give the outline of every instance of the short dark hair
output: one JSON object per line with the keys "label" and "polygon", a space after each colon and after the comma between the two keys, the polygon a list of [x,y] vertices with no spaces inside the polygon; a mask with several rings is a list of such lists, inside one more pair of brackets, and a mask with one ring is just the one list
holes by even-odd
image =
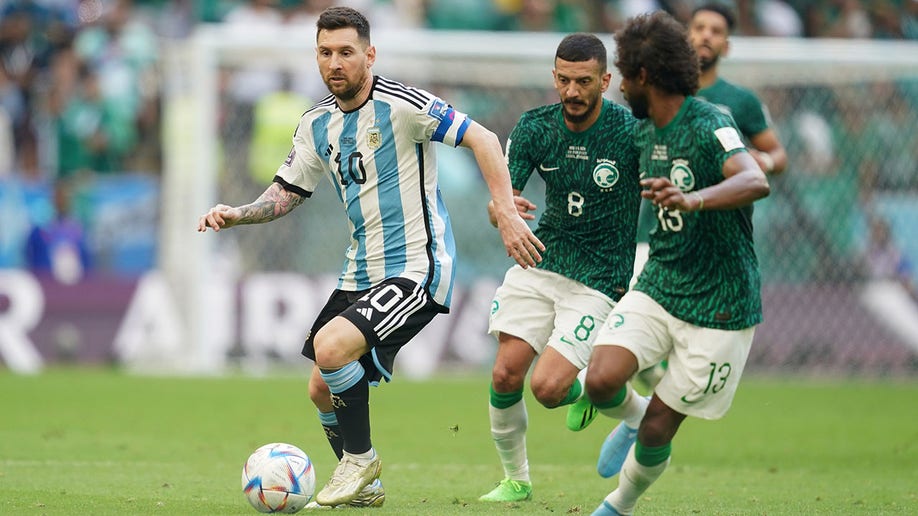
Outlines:
{"label": "short dark hair", "polygon": [[365,16],[358,11],[352,8],[340,6],[334,6],[326,9],[320,14],[316,23],[317,33],[322,30],[334,30],[348,28],[354,28],[359,38],[369,44],[370,40],[370,25]]}
{"label": "short dark hair", "polygon": [[638,77],[642,68],[646,70],[648,83],[668,93],[691,95],[697,91],[699,70],[698,58],[688,39],[685,27],[665,11],[656,11],[631,18],[624,27],[615,34],[615,40],[617,47],[617,58],[615,64],[624,78],[631,79]]}
{"label": "short dark hair", "polygon": [[692,12],[692,19],[699,11],[709,11],[721,15],[725,20],[727,24],[728,32],[732,32],[735,25],[735,16],[730,8],[725,4],[714,2],[703,4],[695,8]]}
{"label": "short dark hair", "polygon": [[586,33],[574,33],[566,36],[560,43],[554,58],[572,62],[582,62],[596,59],[600,64],[604,73],[607,65],[607,58],[606,47],[598,37],[592,34]]}

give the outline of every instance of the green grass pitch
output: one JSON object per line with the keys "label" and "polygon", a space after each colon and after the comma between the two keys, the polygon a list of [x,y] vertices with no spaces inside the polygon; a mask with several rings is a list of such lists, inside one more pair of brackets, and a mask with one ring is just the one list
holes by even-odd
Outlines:
{"label": "green grass pitch", "polygon": [[[256,514],[241,495],[240,474],[245,457],[260,444],[281,441],[298,445],[313,457],[320,487],[335,464],[307,395],[305,376],[204,378],[134,377],[109,370],[56,369],[31,378],[0,371],[0,514],[50,515],[71,514]],[[719,422],[688,419],[675,439],[672,466],[639,502],[637,515],[771,515],[918,514],[918,382],[745,378],[729,415]],[[387,500],[383,508],[363,510],[375,515],[590,514],[617,481],[599,478],[594,468],[599,444],[615,422],[601,417],[587,430],[575,434],[564,429],[564,410],[545,410],[526,393],[530,421],[528,444],[534,495],[532,502],[492,505],[476,501],[503,476],[488,430],[488,377],[480,375],[413,382],[400,378],[371,391],[374,443],[382,457]]]}

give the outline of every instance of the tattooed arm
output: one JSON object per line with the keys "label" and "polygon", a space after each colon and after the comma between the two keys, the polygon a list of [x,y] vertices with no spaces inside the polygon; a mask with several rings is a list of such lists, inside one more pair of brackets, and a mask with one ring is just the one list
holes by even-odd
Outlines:
{"label": "tattooed arm", "polygon": [[279,183],[273,183],[255,201],[249,204],[237,207],[219,204],[210,209],[207,213],[200,217],[198,227],[198,232],[205,232],[209,226],[214,231],[242,224],[256,224],[268,222],[284,216],[298,206],[304,201],[304,197],[296,193],[286,190]]}

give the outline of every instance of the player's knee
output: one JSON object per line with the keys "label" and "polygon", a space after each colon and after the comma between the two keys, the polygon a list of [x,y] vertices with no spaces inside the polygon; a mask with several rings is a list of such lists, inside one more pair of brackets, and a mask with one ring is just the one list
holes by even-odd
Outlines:
{"label": "player's knee", "polygon": [[492,384],[497,392],[512,392],[522,389],[525,377],[526,371],[500,363],[495,363],[492,372]]}
{"label": "player's knee", "polygon": [[340,349],[328,341],[315,338],[315,348],[316,364],[323,369],[334,369],[342,366],[346,363]]}
{"label": "player's knee", "polygon": [[534,397],[546,408],[556,408],[564,398],[571,387],[568,385],[563,385],[562,382],[552,379],[544,379],[538,380],[533,379],[531,387]]}
{"label": "player's knee", "polygon": [[588,371],[585,382],[585,389],[588,397],[595,402],[603,402],[609,400],[615,396],[626,383],[626,379],[622,379],[618,374],[606,374],[591,367]]}

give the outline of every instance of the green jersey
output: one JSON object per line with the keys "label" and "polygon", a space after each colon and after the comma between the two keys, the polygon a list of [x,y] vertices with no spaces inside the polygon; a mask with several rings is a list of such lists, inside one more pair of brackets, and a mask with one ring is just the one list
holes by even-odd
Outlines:
{"label": "green jersey", "polygon": [[535,169],[546,184],[545,208],[539,219],[535,233],[546,246],[540,268],[560,274],[601,292],[617,301],[626,291],[633,272],[636,227],[640,196],[638,165],[638,151],[633,142],[634,117],[627,108],[603,99],[601,115],[587,131],[571,132],[564,123],[561,103],[539,107],[524,113],[511,133],[507,143],[507,155],[513,188],[522,191]]}
{"label": "green jersey", "polygon": [[[753,92],[745,88],[733,84],[719,77],[714,84],[697,92],[696,96],[713,104],[723,112],[732,116],[746,143],[748,145],[753,137],[770,127],[771,121],[767,109]],[[639,224],[638,239],[646,242],[648,232],[654,225],[654,214],[646,202],[642,209]]]}
{"label": "green jersey", "polygon": [[[751,205],[740,209],[703,211],[688,213],[654,207],[657,221],[650,233],[650,256],[634,288],[653,298],[674,317],[698,326],[728,330],[737,330],[753,326],[762,321],[759,268],[753,245]],[[745,149],[733,120],[712,105],[688,96],[677,114],[667,126],[658,129],[648,118],[636,126],[635,141],[641,150],[640,167],[645,177],[667,177],[684,192],[694,191],[722,182],[722,165],[731,156]]]}
{"label": "green jersey", "polygon": [[737,126],[747,143],[750,139],[768,128],[770,124],[770,118],[765,107],[754,93],[747,89],[733,84],[719,77],[711,86],[698,90],[696,96],[713,104],[722,111],[732,116]]}

